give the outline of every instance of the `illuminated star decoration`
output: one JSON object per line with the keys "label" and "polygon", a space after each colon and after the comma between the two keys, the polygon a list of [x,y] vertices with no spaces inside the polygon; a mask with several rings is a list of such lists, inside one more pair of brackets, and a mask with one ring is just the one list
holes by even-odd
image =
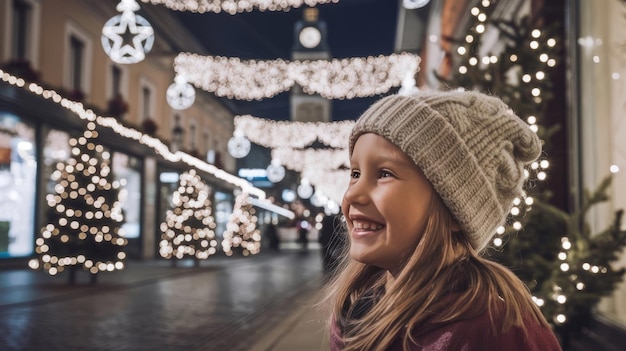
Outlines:
{"label": "illuminated star decoration", "polygon": [[[105,23],[102,32],[101,40],[104,50],[114,62],[121,64],[131,64],[139,62],[145,58],[145,54],[151,50],[154,40],[154,30],[148,21],[141,16],[135,14],[134,11],[139,10],[139,6],[135,0],[121,0],[115,9],[123,14],[114,16]],[[129,42],[125,41],[125,36],[128,40],[128,35],[133,36]]]}
{"label": "illuminated star decoration", "polygon": [[182,76],[178,75],[175,79],[175,83],[170,85],[167,90],[166,96],[168,104],[174,109],[179,110],[183,110],[188,108],[194,103],[196,95],[194,87],[186,81],[186,79]]}

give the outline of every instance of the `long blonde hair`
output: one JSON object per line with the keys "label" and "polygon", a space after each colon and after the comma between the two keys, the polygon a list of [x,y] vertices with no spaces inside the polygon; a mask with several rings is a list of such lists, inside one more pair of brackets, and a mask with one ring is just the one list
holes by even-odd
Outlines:
{"label": "long blonde hair", "polygon": [[[430,213],[425,232],[393,283],[387,285],[387,271],[355,261],[349,254],[349,244],[345,247],[344,257],[333,280],[328,284],[325,299],[331,315],[330,322],[339,324],[342,328],[344,351],[355,350],[383,351],[401,336],[405,350],[414,342],[415,332],[426,332],[451,323],[489,313],[492,324],[490,332],[495,334],[503,332],[514,326],[521,327],[525,332],[524,320],[535,320],[545,327],[549,327],[537,306],[533,302],[526,286],[509,270],[501,265],[481,257],[474,250],[465,235],[460,232],[453,232],[454,219],[438,196],[434,196],[430,206]],[[358,300],[373,292],[385,290],[366,314],[357,319],[347,318]]]}

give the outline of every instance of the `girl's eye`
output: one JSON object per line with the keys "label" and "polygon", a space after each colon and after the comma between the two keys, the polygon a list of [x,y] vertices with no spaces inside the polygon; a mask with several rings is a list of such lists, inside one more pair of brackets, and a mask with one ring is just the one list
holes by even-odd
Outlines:
{"label": "girl's eye", "polygon": [[380,173],[380,178],[384,178],[391,177],[394,175],[390,172],[385,170],[381,170]]}
{"label": "girl's eye", "polygon": [[350,178],[355,179],[359,178],[360,174],[360,172],[355,170],[352,170],[350,173]]}

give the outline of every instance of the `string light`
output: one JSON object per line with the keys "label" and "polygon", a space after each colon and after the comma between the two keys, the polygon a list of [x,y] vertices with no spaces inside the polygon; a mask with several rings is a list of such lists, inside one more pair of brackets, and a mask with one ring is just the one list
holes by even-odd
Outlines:
{"label": "string light", "polygon": [[333,3],[338,3],[340,0],[140,0],[145,3],[149,3],[163,5],[175,11],[187,11],[200,13],[211,12],[219,13],[223,11],[232,15],[243,12],[249,12],[255,9],[262,11],[287,11],[291,8],[297,8],[306,5],[313,7],[320,4]]}
{"label": "string light", "polygon": [[189,53],[179,53],[173,62],[176,73],[186,76],[188,81],[197,87],[222,97],[244,100],[258,100],[274,96],[289,89],[298,83],[306,94],[318,94],[329,99],[349,99],[386,93],[392,88],[400,85],[407,75],[415,75],[419,68],[420,57],[410,53],[392,54],[388,56],[381,55],[376,57],[322,60],[288,61],[284,60],[244,61],[238,58],[231,58],[216,56],[205,56]]}
{"label": "string light", "polygon": [[156,153],[161,155],[165,159],[171,162],[182,162],[235,186],[250,194],[263,199],[267,196],[263,190],[255,187],[245,179],[233,175],[211,164],[205,162],[189,154],[179,151],[174,152],[165,144],[159,139],[143,133],[135,129],[124,126],[115,117],[104,117],[97,115],[90,109],[85,109],[82,103],[73,101],[65,98],[54,90],[46,89],[35,83],[28,84],[22,79],[0,70],[0,79],[10,84],[27,90],[32,93],[54,102],[76,114],[80,119],[94,122],[101,127],[109,128],[119,135],[125,138],[137,141],[141,144],[153,149]]}

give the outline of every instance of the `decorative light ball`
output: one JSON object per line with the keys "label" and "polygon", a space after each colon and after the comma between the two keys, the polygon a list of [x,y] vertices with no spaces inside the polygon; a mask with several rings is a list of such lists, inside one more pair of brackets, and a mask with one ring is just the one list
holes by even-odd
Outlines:
{"label": "decorative light ball", "polygon": [[429,3],[430,0],[403,0],[403,6],[407,9],[416,9],[421,8],[425,6]]}
{"label": "decorative light ball", "polygon": [[282,200],[288,203],[294,201],[296,197],[296,195],[294,191],[290,189],[284,189],[282,192]]}
{"label": "decorative light ball", "polygon": [[313,193],[313,188],[309,182],[308,179],[304,178],[301,183],[297,188],[297,193],[299,197],[303,199],[307,199],[311,197]]}
{"label": "decorative light ball", "polygon": [[318,191],[315,191],[313,195],[311,196],[310,201],[313,206],[319,207],[323,207],[327,203],[329,199],[323,194]]}
{"label": "decorative light ball", "polygon": [[235,158],[242,158],[248,155],[251,148],[251,144],[249,140],[244,136],[242,132],[238,131],[235,131],[234,136],[230,138],[227,145],[230,155]]}
{"label": "decorative light ball", "polygon": [[273,183],[277,183],[283,180],[285,176],[285,168],[281,165],[280,160],[276,159],[273,159],[270,165],[266,168],[267,174],[267,178]]}
{"label": "decorative light ball", "polygon": [[195,100],[196,95],[194,87],[189,83],[187,82],[185,78],[181,76],[177,76],[174,83],[169,86],[166,93],[166,98],[169,105],[174,109],[179,110],[183,110],[188,108],[192,106]]}

